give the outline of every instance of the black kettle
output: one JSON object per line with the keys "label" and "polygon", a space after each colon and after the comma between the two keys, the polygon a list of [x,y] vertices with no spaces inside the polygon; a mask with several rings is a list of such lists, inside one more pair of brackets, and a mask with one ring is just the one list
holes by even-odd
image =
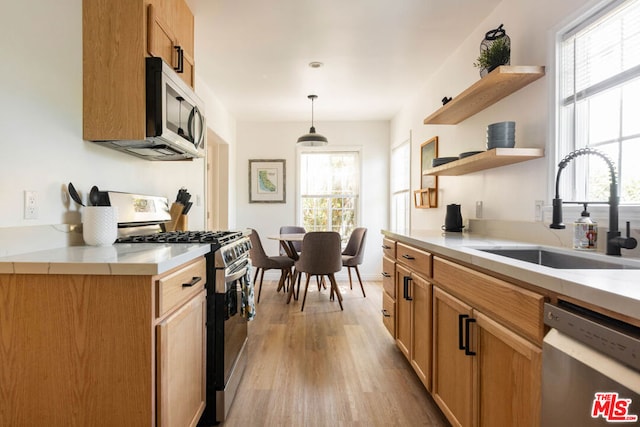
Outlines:
{"label": "black kettle", "polygon": [[464,227],[461,212],[461,205],[457,204],[450,204],[446,206],[446,210],[445,223],[442,227],[443,231],[454,232],[461,232]]}

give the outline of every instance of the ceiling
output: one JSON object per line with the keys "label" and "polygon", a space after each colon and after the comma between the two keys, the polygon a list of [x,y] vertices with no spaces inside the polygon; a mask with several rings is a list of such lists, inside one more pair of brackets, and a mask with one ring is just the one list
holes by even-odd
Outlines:
{"label": "ceiling", "polygon": [[[314,107],[315,121],[356,120],[390,120],[439,65],[498,4],[497,0],[186,0],[195,16],[196,36],[196,71],[237,121],[303,121],[311,119],[311,102],[306,95],[318,94]],[[307,64],[319,60],[325,66],[313,69]]]}

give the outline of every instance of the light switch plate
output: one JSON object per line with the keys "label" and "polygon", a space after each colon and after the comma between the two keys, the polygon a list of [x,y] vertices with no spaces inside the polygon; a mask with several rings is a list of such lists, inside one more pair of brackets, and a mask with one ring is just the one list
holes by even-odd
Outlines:
{"label": "light switch plate", "polygon": [[482,218],[483,212],[483,202],[481,201],[476,201],[476,210],[475,215],[478,219]]}

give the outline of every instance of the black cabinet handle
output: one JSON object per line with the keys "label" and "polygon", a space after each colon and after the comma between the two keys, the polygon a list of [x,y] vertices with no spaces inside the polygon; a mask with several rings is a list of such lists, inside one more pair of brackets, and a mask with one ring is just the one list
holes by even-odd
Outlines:
{"label": "black cabinet handle", "polygon": [[183,287],[191,287],[203,279],[200,277],[193,277],[191,281],[187,283],[183,283],[182,286]]}
{"label": "black cabinet handle", "polygon": [[177,65],[172,68],[177,72],[179,72],[180,64],[180,51],[181,47],[179,46],[174,46],[175,51],[176,49],[177,57]]}
{"label": "black cabinet handle", "polygon": [[390,278],[391,276],[391,275],[385,272],[382,272],[382,276],[386,278]]}
{"label": "black cabinet handle", "polygon": [[404,284],[403,282],[404,288],[404,299],[410,301],[414,300],[413,299],[409,294],[409,281],[413,280],[412,279],[412,278],[408,276],[404,276]]}
{"label": "black cabinet handle", "polygon": [[388,246],[383,244],[382,247],[384,249],[390,249],[392,248]]}
{"label": "black cabinet handle", "polygon": [[388,311],[383,309],[382,312],[383,316],[388,318],[392,316],[388,313]]}
{"label": "black cabinet handle", "polygon": [[476,355],[476,352],[470,350],[470,324],[476,322],[476,319],[472,318],[469,318],[465,319],[465,342],[466,340],[465,347],[465,355],[474,356]]}
{"label": "black cabinet handle", "polygon": [[412,256],[407,254],[403,254],[405,255],[402,255],[402,257],[408,260],[414,260],[416,259]]}
{"label": "black cabinet handle", "polygon": [[463,320],[464,320],[469,317],[468,315],[464,314],[459,314],[458,323],[458,329],[459,335],[458,333],[459,345],[459,350],[465,350],[464,338],[463,333]]}
{"label": "black cabinet handle", "polygon": [[182,46],[174,46],[174,48],[177,52],[178,56],[178,66],[173,68],[178,73],[183,73],[184,71],[184,50],[180,47]]}

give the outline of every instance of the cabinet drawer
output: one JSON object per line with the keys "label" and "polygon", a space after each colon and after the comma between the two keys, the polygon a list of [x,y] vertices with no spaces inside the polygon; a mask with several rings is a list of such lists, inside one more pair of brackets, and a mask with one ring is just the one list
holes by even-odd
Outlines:
{"label": "cabinet drawer", "polygon": [[183,303],[188,299],[202,290],[206,281],[206,263],[204,257],[199,259],[162,277],[157,280],[157,307],[156,316],[160,317]]}
{"label": "cabinet drawer", "polygon": [[433,269],[435,282],[472,306],[500,321],[504,325],[541,346],[544,331],[543,316],[544,296],[527,290],[499,279],[443,259],[435,257]]}
{"label": "cabinet drawer", "polygon": [[426,277],[432,277],[432,255],[429,253],[421,250],[401,243],[397,243],[397,256],[396,258],[397,262],[404,264],[414,271]]}
{"label": "cabinet drawer", "polygon": [[395,281],[394,283],[395,275],[395,261],[383,255],[383,273],[382,271],[383,279],[383,289],[391,298],[395,299]]}
{"label": "cabinet drawer", "polygon": [[383,292],[383,307],[382,311],[383,315],[383,323],[386,328],[395,340],[396,337],[395,324],[395,300],[391,297],[385,292]]}
{"label": "cabinet drawer", "polygon": [[383,238],[383,242],[382,246],[384,255],[392,259],[396,259],[396,242],[392,240],[387,238]]}

